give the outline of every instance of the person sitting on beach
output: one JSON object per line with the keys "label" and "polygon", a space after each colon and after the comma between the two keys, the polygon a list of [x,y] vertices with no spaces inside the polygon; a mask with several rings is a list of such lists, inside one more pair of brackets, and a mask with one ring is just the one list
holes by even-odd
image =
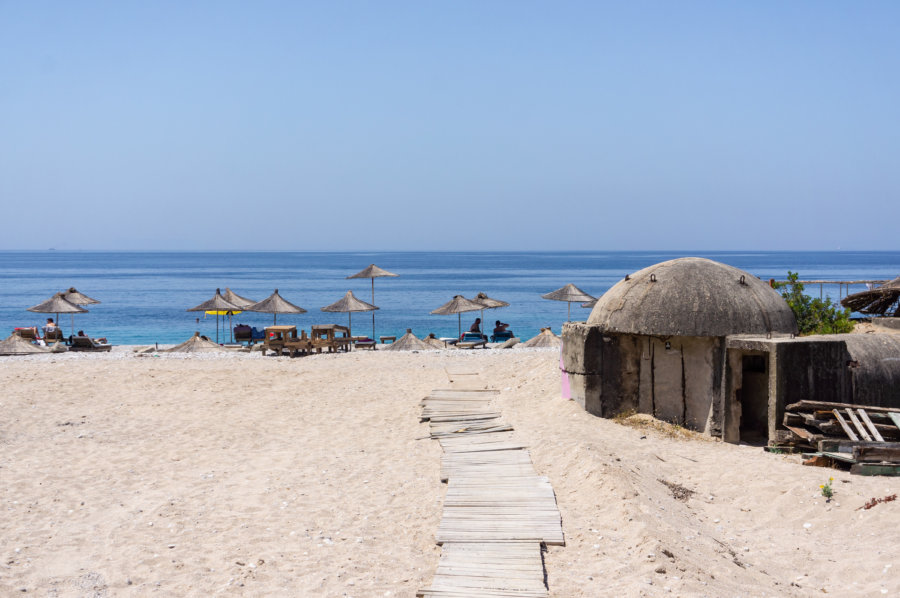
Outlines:
{"label": "person sitting on beach", "polygon": [[47,322],[43,329],[45,335],[49,332],[55,333],[58,327],[52,318],[47,318]]}
{"label": "person sitting on beach", "polygon": [[502,333],[508,333],[512,334],[512,332],[507,330],[510,324],[504,323],[498,320],[495,323],[495,327],[492,332],[496,335]]}
{"label": "person sitting on beach", "polygon": [[481,333],[480,326],[481,322],[481,318],[476,318],[474,322],[470,327],[469,332]]}

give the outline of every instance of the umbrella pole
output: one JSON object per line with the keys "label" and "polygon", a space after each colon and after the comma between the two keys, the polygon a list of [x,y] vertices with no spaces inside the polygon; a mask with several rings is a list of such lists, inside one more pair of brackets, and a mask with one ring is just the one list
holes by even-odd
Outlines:
{"label": "umbrella pole", "polygon": [[[373,309],[372,314],[372,339],[374,342],[375,336],[375,312]],[[374,281],[374,278],[375,277],[371,278],[372,288],[372,305],[375,305]]]}
{"label": "umbrella pole", "polygon": [[[352,336],[352,312],[348,312],[348,328],[350,336]],[[373,327],[373,331],[374,333],[374,329]]]}
{"label": "umbrella pole", "polygon": [[571,311],[571,302],[567,302],[568,308],[567,321],[570,321]]}
{"label": "umbrella pole", "polygon": [[462,334],[461,333],[461,312],[458,312],[458,338],[461,338]]}

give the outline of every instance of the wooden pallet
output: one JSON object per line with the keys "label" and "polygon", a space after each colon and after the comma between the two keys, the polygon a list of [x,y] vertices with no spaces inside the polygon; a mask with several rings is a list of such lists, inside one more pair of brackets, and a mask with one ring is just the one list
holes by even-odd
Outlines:
{"label": "wooden pallet", "polygon": [[419,591],[416,595],[423,598],[508,598],[512,596],[524,598],[544,598],[549,596],[544,580],[544,571],[540,545],[535,542],[512,542],[508,543],[444,543],[438,567],[430,587]]}

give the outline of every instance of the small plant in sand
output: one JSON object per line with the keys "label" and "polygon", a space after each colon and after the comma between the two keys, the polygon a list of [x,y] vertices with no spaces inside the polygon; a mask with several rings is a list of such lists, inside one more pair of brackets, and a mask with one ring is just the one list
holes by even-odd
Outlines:
{"label": "small plant in sand", "polygon": [[830,477],[826,483],[820,486],[822,496],[826,498],[826,501],[830,501],[833,496],[833,489],[832,487],[833,477]]}

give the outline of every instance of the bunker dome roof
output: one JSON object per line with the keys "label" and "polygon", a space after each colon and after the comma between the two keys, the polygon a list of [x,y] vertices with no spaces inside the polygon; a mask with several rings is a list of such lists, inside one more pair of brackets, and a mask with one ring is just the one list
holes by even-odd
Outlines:
{"label": "bunker dome roof", "polygon": [[686,257],[659,263],[632,274],[616,284],[598,300],[589,317],[588,324],[597,325],[608,331],[646,335],[718,337],[735,334],[797,333],[797,326],[793,312],[777,291],[751,274],[734,267],[704,258]]}

